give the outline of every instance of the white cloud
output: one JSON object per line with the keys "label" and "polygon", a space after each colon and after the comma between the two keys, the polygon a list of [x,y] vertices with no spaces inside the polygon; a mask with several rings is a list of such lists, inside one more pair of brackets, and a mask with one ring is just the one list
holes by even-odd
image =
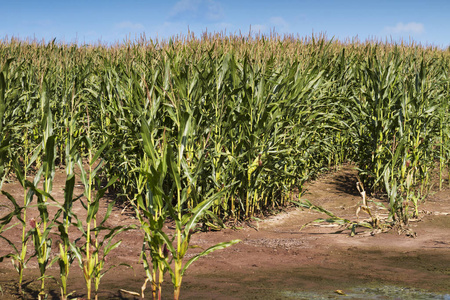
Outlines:
{"label": "white cloud", "polygon": [[142,24],[138,23],[133,23],[129,21],[125,21],[116,24],[115,27],[120,29],[137,30],[143,30],[144,28],[144,26]]}
{"label": "white cloud", "polygon": [[187,22],[181,21],[173,21],[175,22],[166,21],[161,24],[154,27],[150,31],[146,32],[147,36],[151,36],[160,39],[167,39],[174,36],[186,36],[189,28],[190,34],[194,33],[196,37],[200,37],[206,30],[209,33],[232,33],[235,28],[235,26],[231,23],[222,22],[212,23],[207,26],[207,28],[202,24],[195,24],[191,25]]}
{"label": "white cloud", "polygon": [[265,34],[269,32],[269,30],[274,32],[283,34],[284,33],[288,33],[289,31],[289,24],[284,18],[276,16],[277,17],[273,17],[269,18],[269,20],[264,23],[254,24],[251,25],[251,32],[254,33],[258,33]]}
{"label": "white cloud", "polygon": [[[172,37],[177,35],[181,35],[187,32],[188,26],[188,25],[182,22],[169,22],[167,21],[153,28],[152,32],[150,32],[150,36],[153,38],[158,39],[158,40]],[[197,32],[191,28],[190,27],[191,32],[198,34],[198,32]]]}
{"label": "white cloud", "polygon": [[280,17],[272,17],[268,20],[270,21],[271,27],[275,27],[275,31],[279,33],[287,33],[289,30],[289,25],[287,21],[284,18]]}
{"label": "white cloud", "polygon": [[255,33],[266,33],[270,30],[279,33],[285,33],[289,32],[289,24],[286,20],[281,17],[271,17],[268,21],[268,22],[260,24],[252,24],[252,32]]}
{"label": "white cloud", "polygon": [[253,24],[255,25],[251,25],[251,29],[253,33],[263,33],[267,30],[267,26],[262,24]]}
{"label": "white cloud", "polygon": [[214,0],[179,0],[173,7],[169,15],[174,18],[186,17],[192,19],[203,19],[215,21],[222,19],[224,15],[223,7],[218,1]]}
{"label": "white cloud", "polygon": [[424,25],[421,23],[412,22],[404,24],[405,23],[399,22],[393,27],[388,27],[390,26],[385,27],[385,31],[390,34],[400,34],[404,33],[415,34],[421,34],[425,32]]}
{"label": "white cloud", "polygon": [[[140,23],[134,23],[130,21],[124,21],[117,23],[115,23],[107,33],[102,35],[100,40],[108,41],[113,44],[117,42],[121,43],[122,42],[130,40],[138,39],[140,35],[145,31],[145,26]],[[88,37],[90,36],[85,36]]]}
{"label": "white cloud", "polygon": [[204,2],[206,2],[207,10],[206,15],[207,19],[212,20],[218,20],[222,18],[224,14],[223,9],[220,3],[216,1],[210,0],[206,1]]}
{"label": "white cloud", "polygon": [[216,23],[212,25],[211,29],[212,29],[218,32],[228,31],[229,33],[232,29],[233,31],[234,25],[232,23],[222,22],[218,23]]}
{"label": "white cloud", "polygon": [[197,10],[201,0],[180,0],[182,1],[178,1],[173,7],[171,12],[170,13],[171,16],[175,16],[181,13],[188,12],[193,12]]}

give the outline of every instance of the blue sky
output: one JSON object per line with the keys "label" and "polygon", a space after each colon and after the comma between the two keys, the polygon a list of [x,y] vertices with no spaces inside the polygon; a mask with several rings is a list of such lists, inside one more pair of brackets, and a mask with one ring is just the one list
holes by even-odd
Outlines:
{"label": "blue sky", "polygon": [[2,12],[0,22],[0,39],[13,37],[24,39],[28,38],[49,41],[55,38],[60,42],[95,43],[99,41],[109,44],[124,41],[128,36],[133,39],[143,33],[149,38],[166,39],[173,35],[186,34],[189,29],[199,37],[206,29],[210,32],[242,33],[246,35],[251,28],[254,32],[268,33],[273,30],[280,34],[293,34],[301,37],[309,36],[313,33],[325,33],[330,38],[344,39],[357,37],[362,40],[377,38],[398,41],[402,39],[407,42],[411,39],[424,45],[446,47],[450,46],[450,1],[446,0],[377,0],[373,1],[339,0],[301,0],[297,1],[279,0],[275,1],[215,0],[175,0],[171,1],[123,0],[98,1],[94,0],[24,1],[17,0],[13,1],[0,0],[0,5]]}

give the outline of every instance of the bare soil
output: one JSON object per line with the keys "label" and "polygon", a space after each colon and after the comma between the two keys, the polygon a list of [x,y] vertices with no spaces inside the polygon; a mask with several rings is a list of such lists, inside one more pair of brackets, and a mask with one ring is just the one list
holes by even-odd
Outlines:
{"label": "bare soil", "polygon": [[[191,243],[204,249],[217,243],[237,239],[243,240],[239,244],[220,250],[200,259],[192,265],[183,279],[181,299],[279,299],[338,298],[337,290],[347,292],[356,287],[396,286],[408,289],[416,289],[441,294],[450,294],[450,195],[447,189],[443,191],[435,191],[420,207],[421,219],[409,225],[410,234],[398,233],[396,229],[386,233],[372,234],[368,229],[359,229],[354,237],[350,237],[348,230],[328,225],[301,227],[306,223],[326,216],[317,212],[292,207],[279,214],[244,225],[240,228],[231,228],[216,232],[200,232],[193,235]],[[118,290],[123,289],[139,292],[145,278],[139,256],[142,245],[142,235],[139,230],[130,230],[119,236],[123,241],[120,247],[115,249],[108,261],[109,265],[128,263],[133,269],[120,266],[107,273],[102,279],[100,290],[100,299],[137,299]],[[302,197],[331,211],[341,217],[356,221],[356,211],[362,200],[356,189],[356,173],[351,165],[346,165],[338,172],[327,174],[306,186],[307,192]],[[2,299],[17,299],[17,273],[6,259],[0,266],[0,285],[3,291]],[[36,297],[39,285],[35,280],[39,275],[36,260],[31,259],[25,272],[25,288],[30,300]],[[74,297],[85,297],[84,281],[76,260],[71,268],[69,290],[75,290]],[[122,212],[122,208],[115,208],[106,226],[137,224],[132,214]],[[54,198],[62,201],[65,176],[61,169],[57,175],[53,190]],[[22,203],[23,193],[19,183],[7,183],[2,187]],[[48,279],[49,299],[59,299],[59,287]],[[4,234],[20,246],[20,230],[15,228]],[[163,299],[172,299],[172,288],[168,275],[163,290]],[[3,239],[0,243],[0,255],[5,255],[12,250]],[[371,203],[370,209],[382,218],[388,212]],[[49,271],[50,275],[58,276],[58,267],[56,263]],[[104,215],[107,205],[106,199],[99,212],[99,219]],[[78,203],[74,211],[82,216],[84,210]],[[11,206],[2,194],[0,204]],[[9,209],[0,206],[0,214],[4,215]],[[359,219],[369,218],[367,214],[360,212]],[[75,193],[82,194],[81,183]],[[28,252],[32,255],[32,246],[30,242]],[[152,296],[147,288],[147,299]],[[190,255],[200,249],[191,249]]]}

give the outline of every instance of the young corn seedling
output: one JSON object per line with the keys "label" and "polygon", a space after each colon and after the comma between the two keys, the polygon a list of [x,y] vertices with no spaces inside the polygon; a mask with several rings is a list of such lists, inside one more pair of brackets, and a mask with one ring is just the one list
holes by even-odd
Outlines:
{"label": "young corn seedling", "polygon": [[[43,80],[41,95],[40,99],[41,103],[42,119],[41,123],[42,135],[41,149],[44,151],[43,156],[43,163],[36,175],[33,183],[29,183],[30,187],[37,199],[37,205],[39,212],[40,221],[30,220],[31,229],[29,233],[32,237],[41,276],[40,275],[41,285],[39,296],[40,300],[46,298],[45,287],[46,270],[54,261],[51,260],[51,252],[52,240],[49,235],[54,225],[56,220],[59,216],[60,211],[54,215],[53,219],[50,219],[49,213],[47,208],[49,204],[48,200],[52,200],[53,202],[57,203],[51,196],[53,181],[55,173],[55,158],[56,150],[55,143],[56,137],[53,133],[53,125],[52,114],[50,108],[50,101],[47,94],[48,90],[47,82]],[[43,175],[43,188],[42,190],[37,187],[41,179]]]}
{"label": "young corn seedling", "polygon": [[[100,205],[100,201],[109,187],[117,180],[119,176],[113,176],[105,186],[96,190],[93,186],[98,186],[102,183],[98,175],[104,163],[103,159],[94,167],[95,164],[111,141],[108,139],[93,155],[92,150],[92,142],[88,135],[80,139],[84,144],[88,151],[88,162],[87,171],[83,163],[81,157],[77,156],[76,160],[81,174],[80,176],[84,186],[84,195],[86,203],[80,200],[87,213],[85,222],[83,222],[74,215],[77,220],[76,226],[81,233],[84,240],[82,246],[77,246],[77,241],[82,240],[80,238],[70,243],[70,247],[78,261],[79,265],[83,272],[87,290],[87,299],[91,300],[92,294],[92,286],[94,283],[94,297],[98,300],[98,291],[101,279],[105,273],[115,266],[112,266],[105,271],[104,269],[107,259],[107,255],[121,244],[121,240],[114,241],[117,235],[124,231],[131,229],[132,227],[117,226],[113,228],[108,228],[104,226],[110,215],[115,203],[114,201],[110,202],[103,220],[97,223],[97,215]],[[101,232],[107,232],[103,238],[99,237]],[[125,264],[119,264],[123,265],[129,266]]]}
{"label": "young corn seedling", "polygon": [[60,282],[58,282],[60,286],[62,300],[67,300],[71,293],[69,295],[67,288],[70,268],[75,258],[73,251],[72,253],[69,235],[69,229],[71,226],[73,217],[77,218],[73,212],[73,204],[79,197],[75,199],[73,198],[75,183],[74,163],[77,157],[73,143],[69,142],[66,148],[66,179],[64,191],[64,202],[62,207],[60,210],[63,212],[62,217],[62,221],[58,223],[59,236],[61,240],[59,244],[59,256],[58,260],[60,271]]}
{"label": "young corn seedling", "polygon": [[[22,294],[22,286],[24,269],[26,268],[28,242],[27,229],[27,210],[29,207],[33,198],[33,193],[29,188],[29,184],[27,180],[27,176],[31,166],[33,165],[41,152],[42,144],[34,149],[33,153],[31,153],[28,137],[29,130],[26,126],[24,129],[22,152],[23,151],[22,161],[20,164],[19,159],[14,159],[12,162],[12,167],[16,175],[17,179],[23,190],[23,205],[20,212],[16,213],[21,213],[20,220],[22,227],[22,231],[20,253],[18,252],[9,254],[13,262],[13,264],[19,275],[18,288],[19,294]],[[0,173],[3,173],[3,163],[6,159],[6,148],[5,142],[9,142],[8,139],[3,139],[1,144],[3,144],[0,151],[0,160],[2,167],[0,167]],[[4,84],[3,72],[0,76],[0,85],[3,86]],[[15,202],[12,196],[8,194],[7,196],[10,200]],[[4,98],[3,94],[0,98]]]}
{"label": "young corn seedling", "polygon": [[[156,232],[163,232],[164,223],[167,217],[167,210],[168,200],[163,190],[163,186],[168,170],[167,142],[165,132],[163,135],[163,140],[159,150],[155,146],[152,137],[150,129],[145,118],[141,118],[141,134],[143,141],[144,156],[141,162],[141,169],[138,176],[138,193],[136,199],[132,203],[135,209],[136,215],[141,224],[140,228],[144,233],[144,239],[141,257],[143,263],[147,278],[141,290],[141,297],[144,298],[144,292],[147,281],[151,282],[153,299],[161,299],[162,295],[162,285],[166,268],[165,262],[168,258],[167,246],[164,244],[164,240]],[[144,248],[149,247],[149,256]]]}
{"label": "young corn seedling", "polygon": [[[18,289],[20,294],[22,291],[22,286],[23,270],[26,265],[25,259],[27,246],[26,229],[26,207],[29,202],[30,197],[26,193],[25,182],[22,175],[22,170],[16,165],[18,165],[17,161],[14,161],[14,168],[21,184],[24,188],[24,206],[19,206],[14,198],[8,193],[2,190],[2,193],[9,199],[13,206],[14,210],[0,219],[0,238],[4,239],[12,248],[15,251],[0,258],[0,262],[5,258],[11,258],[14,266],[19,274],[19,278]],[[6,89],[5,74],[4,72],[0,72],[0,174],[1,178],[0,185],[0,190],[2,186],[7,173],[5,168],[8,158],[9,138],[5,137],[3,130],[3,119],[6,107],[5,100]],[[20,252],[11,241],[3,235],[4,232],[14,227],[20,223],[22,226],[22,236],[21,249]],[[15,216],[19,222],[5,228],[12,221]],[[6,69],[8,62],[5,67]]]}
{"label": "young corn seedling", "polygon": [[0,72],[0,191],[2,188],[2,186],[5,179],[5,174],[7,173],[5,167],[7,165],[8,159],[9,137],[4,133],[3,128],[3,120],[6,108],[5,99],[6,89],[6,85],[4,72]]}
{"label": "young corn seedling", "polygon": [[[15,252],[8,255],[6,255],[12,259],[13,264],[19,275],[18,288],[19,294],[22,294],[22,289],[23,273],[26,266],[26,261],[27,245],[28,239],[26,235],[27,219],[26,213],[28,205],[31,203],[33,194],[31,192],[27,192],[28,188],[26,182],[26,175],[27,177],[29,167],[33,164],[40,151],[40,147],[37,148],[30,159],[29,156],[27,129],[25,129],[24,142],[23,168],[16,158],[12,163],[14,171],[19,182],[23,189],[24,197],[23,206],[15,212],[21,215],[17,217],[22,226],[21,247],[19,252],[14,245]],[[7,152],[9,141],[9,139],[5,139],[1,133],[0,144],[0,175],[1,177],[0,190],[4,179],[4,169],[7,158]],[[2,131],[3,119],[5,108],[4,100],[6,87],[4,74],[2,71],[0,74],[0,132]],[[9,194],[5,194],[17,209],[18,206],[13,197]],[[9,241],[8,243],[13,247],[13,244]]]}
{"label": "young corn seedling", "polygon": [[73,86],[71,100],[70,104],[67,105],[70,115],[66,116],[63,129],[64,131],[61,138],[65,141],[64,145],[65,157],[65,166],[66,178],[64,192],[64,202],[62,208],[63,213],[61,222],[58,222],[58,228],[61,241],[59,244],[59,255],[60,281],[61,299],[64,300],[68,299],[69,294],[67,288],[70,268],[75,258],[74,254],[71,249],[69,234],[69,229],[72,224],[72,218],[74,217],[73,208],[73,203],[81,197],[74,198],[75,179],[76,180],[74,168],[79,155],[77,151],[78,145],[75,138],[76,124],[76,116],[74,112],[75,104],[75,97],[76,81]]}
{"label": "young corn seedling", "polygon": [[[174,299],[178,300],[180,296],[181,286],[183,276],[190,265],[201,257],[206,255],[216,250],[223,249],[241,241],[237,240],[220,243],[205,250],[191,258],[183,265],[183,261],[189,247],[191,237],[199,220],[206,212],[216,200],[225,196],[227,189],[217,193],[212,192],[205,196],[205,200],[198,204],[189,212],[184,212],[183,205],[187,200],[188,190],[192,188],[191,183],[195,181],[187,165],[184,151],[193,134],[192,121],[192,117],[189,113],[181,111],[181,105],[177,104],[175,113],[171,116],[176,116],[178,128],[178,137],[175,144],[177,152],[176,158],[170,146],[167,151],[167,160],[169,163],[168,169],[174,182],[173,185],[176,195],[176,201],[174,206],[168,205],[169,214],[175,222],[175,233],[170,237],[161,230],[155,233],[162,238],[168,250],[172,255],[173,267],[167,259],[163,261],[171,277],[174,288]],[[182,187],[182,181],[183,177],[191,179]]]}
{"label": "young corn seedling", "polygon": [[[13,247],[17,252],[9,254],[13,262],[13,264],[19,275],[18,288],[20,295],[22,292],[23,272],[26,267],[27,245],[28,241],[27,230],[27,209],[30,205],[33,197],[33,192],[30,190],[28,190],[28,185],[26,180],[26,176],[29,165],[33,162],[33,159],[28,165],[28,160],[26,156],[25,160],[25,164],[23,168],[22,168],[16,159],[13,163],[13,165],[17,178],[23,189],[24,197],[23,201],[23,205],[20,209],[15,212],[21,215],[17,216],[22,226],[21,246],[20,253]],[[10,194],[3,192],[13,204],[16,208],[20,208],[19,207],[14,198]],[[13,245],[10,241],[9,244]]]}

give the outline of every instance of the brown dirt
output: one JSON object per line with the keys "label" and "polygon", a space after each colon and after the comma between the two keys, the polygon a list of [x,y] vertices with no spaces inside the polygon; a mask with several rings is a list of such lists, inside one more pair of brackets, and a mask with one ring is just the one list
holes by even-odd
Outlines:
{"label": "brown dirt", "polygon": [[[191,266],[183,280],[181,298],[189,299],[304,299],[320,297],[331,298],[340,296],[332,292],[336,290],[348,291],[357,286],[396,286],[419,289],[437,293],[450,293],[450,197],[447,190],[433,193],[420,207],[423,212],[420,221],[411,223],[410,229],[418,235],[414,238],[399,233],[395,230],[373,235],[368,230],[358,229],[356,236],[350,238],[348,230],[342,232],[339,227],[325,226],[309,226],[300,230],[303,225],[325,215],[312,211],[293,208],[274,216],[253,223],[238,230],[228,229],[217,232],[201,232],[193,235],[191,243],[204,249],[216,243],[241,238],[241,243],[201,258]],[[110,265],[125,262],[134,268],[119,267],[104,275],[100,288],[100,299],[134,299],[133,296],[120,293],[119,288],[138,292],[144,281],[142,266],[139,261],[139,255],[142,244],[142,234],[137,230],[131,230],[121,235],[122,243],[114,252],[108,262]],[[306,186],[307,192],[303,197],[316,205],[320,205],[341,217],[356,220],[355,213],[361,199],[355,187],[356,180],[353,166],[347,165],[337,172],[325,175]],[[0,285],[3,290],[3,299],[13,299],[18,275],[6,259],[0,266]],[[37,263],[32,258],[25,272],[25,287],[31,299],[35,298],[38,284],[34,279],[38,277]],[[75,260],[71,270],[69,288],[76,291],[75,296],[83,297],[85,290],[82,275]],[[121,214],[121,209],[116,208],[106,225],[124,225],[137,223],[131,214]],[[62,200],[64,181],[64,172],[59,170],[54,186],[54,197]],[[23,199],[21,189],[17,183],[8,183],[2,187],[19,199]],[[59,290],[53,282],[48,281],[50,299],[58,299]],[[163,289],[163,299],[173,298],[168,276]],[[19,245],[20,233],[14,229],[4,233]],[[0,256],[12,251],[4,241],[0,241]],[[382,217],[388,213],[371,203],[372,210]],[[49,270],[50,275],[58,276],[57,264]],[[7,199],[0,195],[0,204],[7,204]],[[363,212],[359,212],[359,219],[369,217]],[[107,205],[106,201],[100,211],[101,218]],[[76,212],[82,214],[82,208],[77,205]],[[6,212],[6,208],[0,208],[1,216]],[[82,193],[80,185],[75,194]],[[147,298],[152,295],[147,289]],[[29,244],[29,253],[33,253]]]}

